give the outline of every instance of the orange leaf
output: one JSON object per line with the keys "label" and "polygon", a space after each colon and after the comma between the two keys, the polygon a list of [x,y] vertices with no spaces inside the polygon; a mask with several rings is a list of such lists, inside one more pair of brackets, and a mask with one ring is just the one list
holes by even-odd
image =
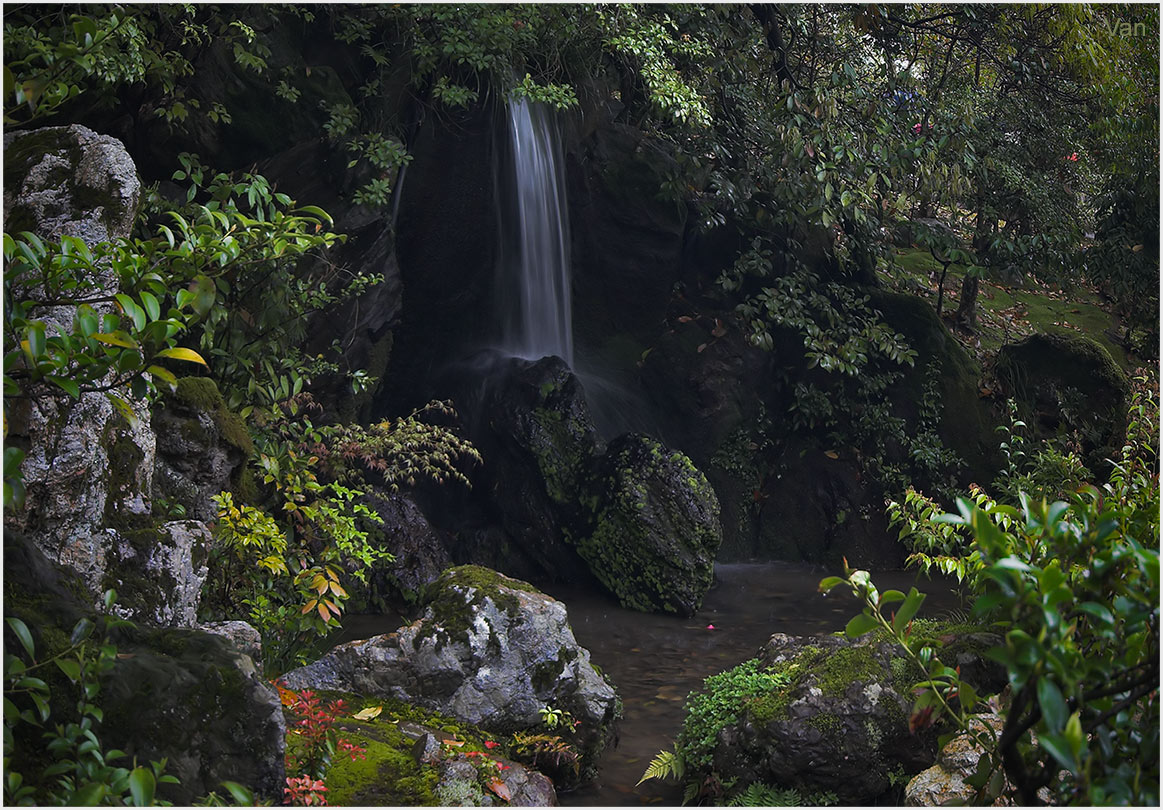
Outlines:
{"label": "orange leaf", "polygon": [[442,744],[447,746],[454,747],[459,747],[465,745],[464,741],[460,740],[453,740],[443,740]]}
{"label": "orange leaf", "polygon": [[505,801],[510,802],[512,799],[511,793],[505,783],[499,777],[492,777],[486,784],[487,788],[496,795]]}
{"label": "orange leaf", "polygon": [[837,452],[833,451],[825,451],[824,455],[832,459],[838,459],[839,457]]}
{"label": "orange leaf", "polygon": [[311,599],[302,609],[300,613],[304,615],[310,612],[315,608],[318,603],[318,599]]}
{"label": "orange leaf", "polygon": [[298,698],[297,694],[293,691],[283,686],[279,683],[275,681],[275,685],[280,697],[281,704],[285,706],[289,706],[293,705],[297,702]]}
{"label": "orange leaf", "polygon": [[324,622],[328,622],[331,617],[330,613],[325,602],[321,601],[318,604],[318,611]]}

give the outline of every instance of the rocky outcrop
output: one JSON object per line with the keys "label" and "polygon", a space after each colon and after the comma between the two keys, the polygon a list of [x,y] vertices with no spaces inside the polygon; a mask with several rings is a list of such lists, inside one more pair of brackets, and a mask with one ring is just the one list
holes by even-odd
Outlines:
{"label": "rocky outcrop", "polygon": [[419,619],[389,634],[340,645],[316,662],[285,674],[282,678],[290,689],[325,689],[393,698],[446,713],[489,730],[508,733],[541,725],[540,709],[550,706],[571,713],[580,723],[575,736],[587,762],[595,758],[611,736],[618,705],[614,690],[591,665],[588,651],[576,645],[564,605],[524,583],[476,566],[464,566],[447,571],[431,589],[427,606]]}
{"label": "rocky outcrop", "polygon": [[712,582],[714,557],[722,538],[717,497],[704,476],[682,452],[669,450],[650,438],[630,433],[613,441],[597,465],[595,521],[592,533],[577,540],[579,552],[597,578],[627,607],[645,611],[665,611],[687,616],[695,614]]}
{"label": "rocky outcrop", "polygon": [[999,351],[994,371],[1007,396],[1017,400],[1019,413],[1037,439],[1073,434],[1078,439],[1086,467],[1103,476],[1110,470],[1106,459],[1115,458],[1125,436],[1127,407],[1130,389],[1126,376],[1104,347],[1089,338],[1064,330],[1043,334],[1035,334],[1018,343],[1003,346]]}
{"label": "rocky outcrop", "polygon": [[75,124],[4,134],[4,211],[6,232],[34,231],[46,239],[58,239],[62,235],[77,236],[90,245],[128,234],[136,217],[141,188],[135,166],[121,142],[109,136],[99,135],[86,127]]}
{"label": "rocky outcrop", "polygon": [[203,521],[215,521],[217,509],[211,498],[224,490],[235,490],[254,446],[240,418],[228,410],[212,379],[188,377],[179,380],[175,391],[166,395],[153,409],[151,416],[157,439],[153,468],[152,494],[166,512],[180,511],[185,517]]}
{"label": "rocky outcrop", "polygon": [[[153,519],[152,490],[157,441],[148,409],[140,402],[119,410],[103,392],[84,392],[76,400],[35,385],[10,404],[7,444],[26,450],[22,471],[26,493],[24,507],[5,512],[5,527],[34,538],[48,558],[76,572],[91,592],[94,605],[110,586],[122,592],[121,612],[137,621],[191,626],[204,573],[206,526]],[[92,244],[129,236],[141,192],[135,166],[120,142],[75,124],[5,135],[5,214],[7,230],[31,230],[47,241],[71,235]],[[32,312],[47,323],[72,324],[73,308],[60,306]],[[112,272],[92,280],[109,296],[117,291],[117,280]],[[111,311],[111,303],[96,306]]]}
{"label": "rocky outcrop", "polygon": [[120,657],[101,694],[104,711],[103,737],[142,761],[167,757],[167,772],[179,777],[180,784],[165,786],[158,794],[177,805],[188,805],[229,780],[245,785],[264,798],[281,799],[284,782],[283,756],[286,728],[278,692],[262,676],[253,660],[222,637],[192,630],[144,630],[119,646]]}
{"label": "rocky outcrop", "polygon": [[[740,785],[755,782],[799,788],[805,792],[828,791],[837,795],[840,804],[869,805],[890,788],[889,773],[900,770],[911,774],[930,764],[936,754],[935,734],[910,734],[908,718],[912,703],[908,691],[914,680],[898,660],[892,644],[871,642],[867,638],[854,642],[834,635],[804,638],[775,634],[760,653],[758,669],[784,674],[786,683],[744,707],[735,720],[716,730],[713,757],[714,768],[723,779],[737,778]],[[700,733],[684,726],[683,735]]]}

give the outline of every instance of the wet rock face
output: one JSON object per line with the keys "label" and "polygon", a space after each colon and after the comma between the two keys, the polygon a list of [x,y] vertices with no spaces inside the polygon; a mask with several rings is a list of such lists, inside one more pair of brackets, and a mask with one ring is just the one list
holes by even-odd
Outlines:
{"label": "wet rock face", "polygon": [[936,750],[933,735],[914,735],[909,732],[908,715],[912,706],[907,687],[913,682],[912,673],[906,673],[891,644],[855,642],[834,635],[805,638],[774,634],[759,656],[760,666],[771,666],[788,674],[789,684],[782,692],[755,702],[717,733],[713,766],[723,778],[739,777],[740,783],[761,782],[835,793],[840,804],[867,805],[890,788],[889,774],[895,770],[914,772],[932,763]]}
{"label": "wet rock face", "polygon": [[341,645],[314,663],[285,674],[282,678],[290,689],[326,689],[393,698],[437,710],[489,730],[507,733],[541,726],[540,709],[549,706],[568,712],[581,722],[576,732],[579,747],[588,761],[594,759],[612,735],[617,703],[615,692],[590,664],[589,652],[576,644],[564,605],[524,583],[476,566],[464,566],[448,570],[431,588],[428,603],[420,619],[391,633]]}
{"label": "wet rock face", "polygon": [[481,377],[464,396],[470,435],[485,460],[483,479],[476,486],[479,493],[491,502],[487,508],[495,511],[501,527],[521,553],[538,567],[542,576],[569,580],[581,566],[563,531],[576,530],[581,512],[580,495],[587,487],[592,460],[598,450],[598,443],[580,382],[561,358],[548,357],[535,361],[485,354],[479,360]]}
{"label": "wet rock face", "polygon": [[668,449],[650,438],[630,433],[612,442],[597,466],[594,529],[590,535],[578,541],[579,552],[597,578],[627,607],[645,611],[665,611],[687,616],[694,615],[711,584],[715,554],[722,539],[718,499],[702,473],[682,453]]}
{"label": "wet rock face", "polygon": [[373,591],[406,604],[413,604],[422,597],[426,586],[435,581],[453,562],[447,549],[445,534],[432,526],[417,505],[410,499],[401,495],[392,495],[385,497],[365,496],[365,503],[383,519],[382,530],[386,539],[386,546],[396,559],[389,564],[374,568],[370,576]]}

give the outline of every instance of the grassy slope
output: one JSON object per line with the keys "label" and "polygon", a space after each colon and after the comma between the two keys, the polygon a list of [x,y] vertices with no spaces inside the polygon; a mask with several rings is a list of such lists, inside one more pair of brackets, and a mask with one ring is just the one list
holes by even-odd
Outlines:
{"label": "grassy slope", "polygon": [[[1061,328],[1072,329],[1100,343],[1125,370],[1131,371],[1134,366],[1123,347],[1110,336],[1117,333],[1117,320],[1102,307],[1102,299],[1095,291],[1080,285],[1066,291],[1028,278],[1019,286],[1009,286],[996,279],[982,279],[979,292],[978,331],[972,336],[955,329],[954,334],[980,361],[991,359],[1002,345],[1020,340],[1030,334]],[[940,265],[927,251],[916,248],[896,249],[896,267],[884,278],[892,288],[926,298],[935,306]],[[956,311],[964,270],[961,265],[951,265],[945,283],[943,315],[948,317]]]}

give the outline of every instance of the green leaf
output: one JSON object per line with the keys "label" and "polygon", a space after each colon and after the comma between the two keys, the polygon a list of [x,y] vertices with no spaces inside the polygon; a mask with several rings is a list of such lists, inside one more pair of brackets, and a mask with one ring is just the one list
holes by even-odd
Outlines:
{"label": "green leaf", "polygon": [[48,375],[45,379],[63,390],[67,393],[74,399],[79,399],[80,395],[80,389],[78,383],[72,379],[55,375]]}
{"label": "green leaf", "polygon": [[821,580],[818,586],[818,592],[822,593],[826,593],[836,586],[846,583],[843,578],[836,576],[830,576]]}
{"label": "green leaf", "polygon": [[256,803],[253,792],[242,784],[232,781],[225,781],[220,784],[231,794],[237,805],[242,806],[252,806]]}
{"label": "green leaf", "polygon": [[35,658],[35,646],[30,632],[27,626],[21,619],[13,617],[7,617],[6,621],[20,642],[25,651],[30,658]]}
{"label": "green leaf", "polygon": [[147,291],[142,291],[140,295],[141,300],[150,321],[155,321],[159,319],[161,314],[160,303],[154,295]]}
{"label": "green leaf", "polygon": [[108,345],[117,346],[130,349],[138,349],[138,344],[128,335],[122,331],[116,331],[114,332],[99,333],[91,335],[94,340]]}
{"label": "green leaf", "polygon": [[75,624],[70,637],[70,644],[75,645],[79,644],[90,636],[94,628],[94,624],[90,619],[83,617]]}
{"label": "green leaf", "polygon": [[899,634],[908,624],[913,618],[926,598],[925,594],[919,592],[913,587],[904,603],[894,617],[892,624],[894,632]]}
{"label": "green leaf", "polygon": [[26,349],[30,357],[34,360],[44,355],[46,348],[45,325],[42,321],[34,321],[27,326],[26,331]]}
{"label": "green leaf", "polygon": [[79,806],[96,806],[106,797],[106,786],[101,783],[89,783],[81,788],[70,793],[66,798],[65,804]]}
{"label": "green leaf", "polygon": [[869,632],[878,626],[877,620],[866,612],[862,612],[849,621],[845,629],[846,635],[850,638],[856,638]]}
{"label": "green leaf", "polygon": [[1039,705],[1048,727],[1055,732],[1060,732],[1064,728],[1067,718],[1067,708],[1065,700],[1057,685],[1051,680],[1041,677],[1037,682],[1037,690]]}
{"label": "green leaf", "polygon": [[182,347],[172,347],[158,352],[156,356],[158,357],[196,363],[206,366],[208,365],[199,353],[193,350]]}
{"label": "green leaf", "polygon": [[1038,734],[1038,745],[1049,753],[1064,768],[1077,775],[1079,769],[1077,759],[1070,750],[1069,744],[1062,734],[1048,733]]}
{"label": "green leaf", "polygon": [[81,668],[79,662],[73,659],[56,659],[55,663],[58,667],[71,681],[75,682],[79,680],[81,675]]}
{"label": "green leaf", "polygon": [[134,806],[141,807],[153,805],[156,782],[154,775],[150,770],[144,767],[137,767],[129,774],[129,787]]}
{"label": "green leaf", "polygon": [[163,382],[172,389],[176,386],[177,380],[176,376],[168,370],[162,367],[155,365],[151,365],[146,368],[146,372],[150,374],[156,382],[159,381]]}

